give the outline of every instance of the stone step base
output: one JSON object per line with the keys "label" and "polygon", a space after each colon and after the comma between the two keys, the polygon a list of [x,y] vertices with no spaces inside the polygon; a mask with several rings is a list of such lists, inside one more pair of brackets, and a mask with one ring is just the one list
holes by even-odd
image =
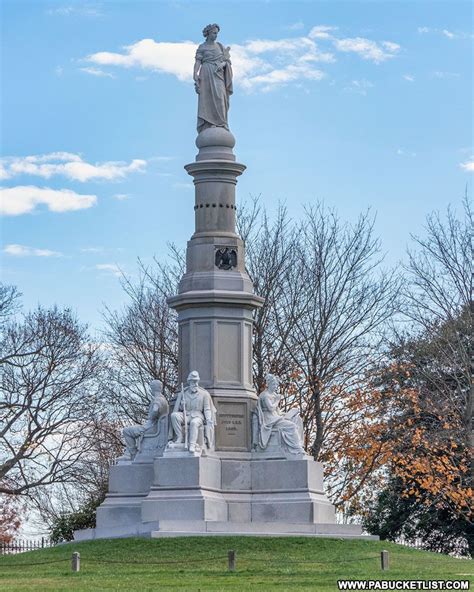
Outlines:
{"label": "stone step base", "polygon": [[160,520],[158,530],[152,532],[189,532],[213,534],[256,533],[270,534],[274,533],[303,534],[334,534],[352,536],[360,536],[362,532],[361,526],[353,524],[335,524],[331,523],[325,524],[297,523],[273,522],[241,522],[219,521],[196,521],[174,520]]}
{"label": "stone step base", "polygon": [[374,540],[379,540],[379,536],[369,535],[353,535],[333,533],[329,534],[308,533],[304,532],[252,532],[210,532],[168,531],[151,531],[151,538],[165,538],[182,537],[205,536],[220,536],[224,537],[229,536],[267,537],[303,537],[326,538],[349,539]]}
{"label": "stone step base", "polygon": [[140,537],[150,538],[152,530],[159,528],[159,523],[157,522],[146,524],[138,522],[136,524],[130,525],[108,526],[85,529],[74,531],[74,541],[82,541],[100,539],[117,538]]}
{"label": "stone step base", "polygon": [[366,540],[379,540],[376,536],[363,535],[360,525],[336,524],[320,524],[272,522],[228,522],[206,521],[168,521],[164,520],[159,522],[159,529],[151,532],[151,538],[182,536],[276,536],[280,537],[289,536],[305,536],[335,538],[360,538]]}
{"label": "stone step base", "polygon": [[188,536],[295,536],[379,540],[377,536],[363,535],[360,525],[338,524],[324,524],[257,522],[240,523],[235,522],[199,521],[171,521],[164,520],[157,522],[143,523],[135,525],[88,529],[75,532],[75,540],[86,540],[137,536],[157,538]]}

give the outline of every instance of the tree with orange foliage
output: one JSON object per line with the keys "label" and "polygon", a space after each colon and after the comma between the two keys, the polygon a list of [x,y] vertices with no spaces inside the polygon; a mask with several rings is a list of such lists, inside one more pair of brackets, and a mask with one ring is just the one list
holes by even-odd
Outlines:
{"label": "tree with orange foliage", "polygon": [[380,388],[387,398],[390,421],[386,425],[393,444],[393,455],[388,465],[389,473],[388,485],[367,517],[367,524],[372,532],[392,539],[402,533],[410,538],[420,537],[428,549],[474,554],[473,439],[472,421],[473,401],[472,376],[473,322],[470,230],[472,226],[472,212],[466,199],[464,205],[464,219],[459,221],[450,209],[444,221],[438,214],[428,217],[426,238],[416,240],[419,250],[410,253],[407,271],[410,282],[407,286],[405,311],[411,322],[411,333],[400,335],[392,348],[392,362],[380,372]]}

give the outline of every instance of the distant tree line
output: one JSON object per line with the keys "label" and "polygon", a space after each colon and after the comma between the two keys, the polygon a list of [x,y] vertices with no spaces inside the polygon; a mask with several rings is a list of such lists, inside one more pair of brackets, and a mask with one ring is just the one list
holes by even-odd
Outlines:
{"label": "distant tree line", "polygon": [[[472,214],[468,200],[464,198],[462,214],[430,215],[422,238],[413,237],[405,265],[387,270],[371,212],[362,213],[354,224],[343,223],[336,212],[321,205],[306,209],[301,221],[292,221],[283,206],[271,217],[257,199],[239,209],[239,233],[246,242],[248,272],[258,294],[266,299],[263,307],[255,312],[253,374],[256,391],[263,390],[267,371],[282,377],[283,408],[298,408],[304,420],[305,449],[325,465],[328,495],[348,520],[362,520],[369,531],[385,538],[421,538],[426,549],[468,554],[473,552],[472,523],[472,287],[470,229]],[[127,302],[121,310],[104,309],[105,331],[95,341],[69,309],[41,308],[22,314],[18,290],[4,284],[0,290],[0,363],[1,381],[0,414],[0,494],[11,506],[27,497],[61,538],[82,520],[92,526],[94,508],[105,496],[110,462],[120,454],[122,425],[143,421],[148,407],[148,383],[155,378],[162,380],[167,397],[177,389],[178,338],[175,312],[166,305],[184,271],[184,253],[171,245],[169,256],[148,266],[138,261],[139,280],[121,279]]]}

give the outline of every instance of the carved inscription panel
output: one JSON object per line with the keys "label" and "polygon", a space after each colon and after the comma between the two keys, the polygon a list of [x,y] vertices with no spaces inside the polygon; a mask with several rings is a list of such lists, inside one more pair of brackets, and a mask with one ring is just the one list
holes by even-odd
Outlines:
{"label": "carved inscription panel", "polygon": [[217,450],[235,450],[244,451],[248,450],[248,408],[246,402],[217,401],[218,417],[217,421],[216,442],[216,446]]}

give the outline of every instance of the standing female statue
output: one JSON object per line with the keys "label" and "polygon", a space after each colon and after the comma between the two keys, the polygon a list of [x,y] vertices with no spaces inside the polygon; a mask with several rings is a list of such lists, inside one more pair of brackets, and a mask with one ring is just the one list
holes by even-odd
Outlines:
{"label": "standing female statue", "polygon": [[223,127],[228,130],[228,121],[227,116],[229,105],[229,97],[232,93],[232,73],[230,57],[230,47],[225,48],[221,43],[216,41],[220,28],[217,24],[209,24],[202,30],[206,41],[199,46],[196,53],[193,76],[195,83],[195,89],[199,96],[198,101],[198,112],[197,129],[198,133],[209,127]]}

